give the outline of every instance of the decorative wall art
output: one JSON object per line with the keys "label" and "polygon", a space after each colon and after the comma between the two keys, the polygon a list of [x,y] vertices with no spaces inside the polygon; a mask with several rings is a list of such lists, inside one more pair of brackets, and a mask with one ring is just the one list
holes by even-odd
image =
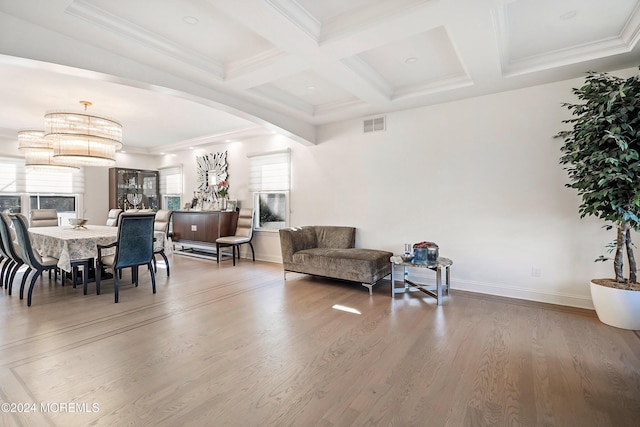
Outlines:
{"label": "decorative wall art", "polygon": [[201,156],[196,156],[197,166],[197,190],[205,194],[214,195],[217,199],[217,184],[223,181],[227,180],[228,175],[227,170],[227,153],[225,150],[224,152],[212,153]]}

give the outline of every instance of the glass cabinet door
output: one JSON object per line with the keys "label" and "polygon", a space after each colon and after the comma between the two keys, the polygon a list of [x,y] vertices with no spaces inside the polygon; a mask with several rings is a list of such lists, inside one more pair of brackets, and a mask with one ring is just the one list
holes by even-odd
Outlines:
{"label": "glass cabinet door", "polygon": [[[112,182],[110,182],[110,208],[119,208],[124,210],[131,209],[151,209],[155,211],[159,208],[159,178],[158,171],[112,168],[110,175]],[[114,182],[115,180],[115,188],[113,188]]]}

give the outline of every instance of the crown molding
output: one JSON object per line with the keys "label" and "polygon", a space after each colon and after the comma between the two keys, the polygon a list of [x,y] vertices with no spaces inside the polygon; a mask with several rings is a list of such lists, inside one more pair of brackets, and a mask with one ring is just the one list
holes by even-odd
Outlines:
{"label": "crown molding", "polygon": [[313,116],[314,108],[312,105],[286,93],[280,89],[268,84],[252,88],[251,91],[252,92],[271,102],[275,102],[284,106],[295,110],[309,117]]}
{"label": "crown molding", "polygon": [[360,108],[366,108],[367,104],[361,100],[356,98],[350,98],[334,102],[322,104],[314,107],[314,116],[317,117],[334,113],[343,112],[349,110]]}
{"label": "crown molding", "polygon": [[365,82],[382,97],[386,100],[390,100],[393,94],[393,89],[389,83],[372,67],[366,62],[359,57],[356,56],[348,58],[342,59],[341,62],[345,67]]}
{"label": "crown molding", "polygon": [[322,27],[320,22],[304,8],[294,0],[264,0],[273,10],[286,19],[317,44],[319,41]]}
{"label": "crown molding", "polygon": [[442,78],[432,82],[414,85],[409,86],[397,89],[394,93],[392,101],[396,101],[437,93],[466,87],[473,86],[475,82],[466,74],[462,73]]}
{"label": "crown molding", "polygon": [[261,52],[255,55],[228,63],[225,68],[225,80],[233,79],[260,68],[263,68],[277,60],[286,56],[287,53],[275,47]]}

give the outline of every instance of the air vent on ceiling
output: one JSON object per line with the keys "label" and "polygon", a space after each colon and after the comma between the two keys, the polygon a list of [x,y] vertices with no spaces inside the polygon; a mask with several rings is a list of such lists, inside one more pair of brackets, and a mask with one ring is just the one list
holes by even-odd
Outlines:
{"label": "air vent on ceiling", "polygon": [[381,131],[386,131],[386,121],[384,116],[380,117],[369,119],[364,120],[364,125],[363,127],[364,133],[376,132]]}

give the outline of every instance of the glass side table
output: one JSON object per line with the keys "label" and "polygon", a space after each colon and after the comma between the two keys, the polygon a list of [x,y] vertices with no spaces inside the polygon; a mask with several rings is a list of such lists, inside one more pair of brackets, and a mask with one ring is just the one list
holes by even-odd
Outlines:
{"label": "glass side table", "polygon": [[[451,259],[443,257],[439,257],[437,263],[429,264],[423,263],[403,262],[399,256],[391,257],[391,296],[395,298],[395,294],[413,291],[421,291],[437,300],[437,305],[442,305],[442,300],[443,286],[447,293],[449,293],[450,285],[450,268],[453,263]],[[408,270],[411,268],[417,268],[428,269],[436,272],[436,285],[421,284],[408,280]],[[396,288],[395,283],[396,276],[395,269],[400,266],[403,268],[403,282],[404,286]],[[445,275],[445,285],[442,284],[442,273],[444,269]]]}

